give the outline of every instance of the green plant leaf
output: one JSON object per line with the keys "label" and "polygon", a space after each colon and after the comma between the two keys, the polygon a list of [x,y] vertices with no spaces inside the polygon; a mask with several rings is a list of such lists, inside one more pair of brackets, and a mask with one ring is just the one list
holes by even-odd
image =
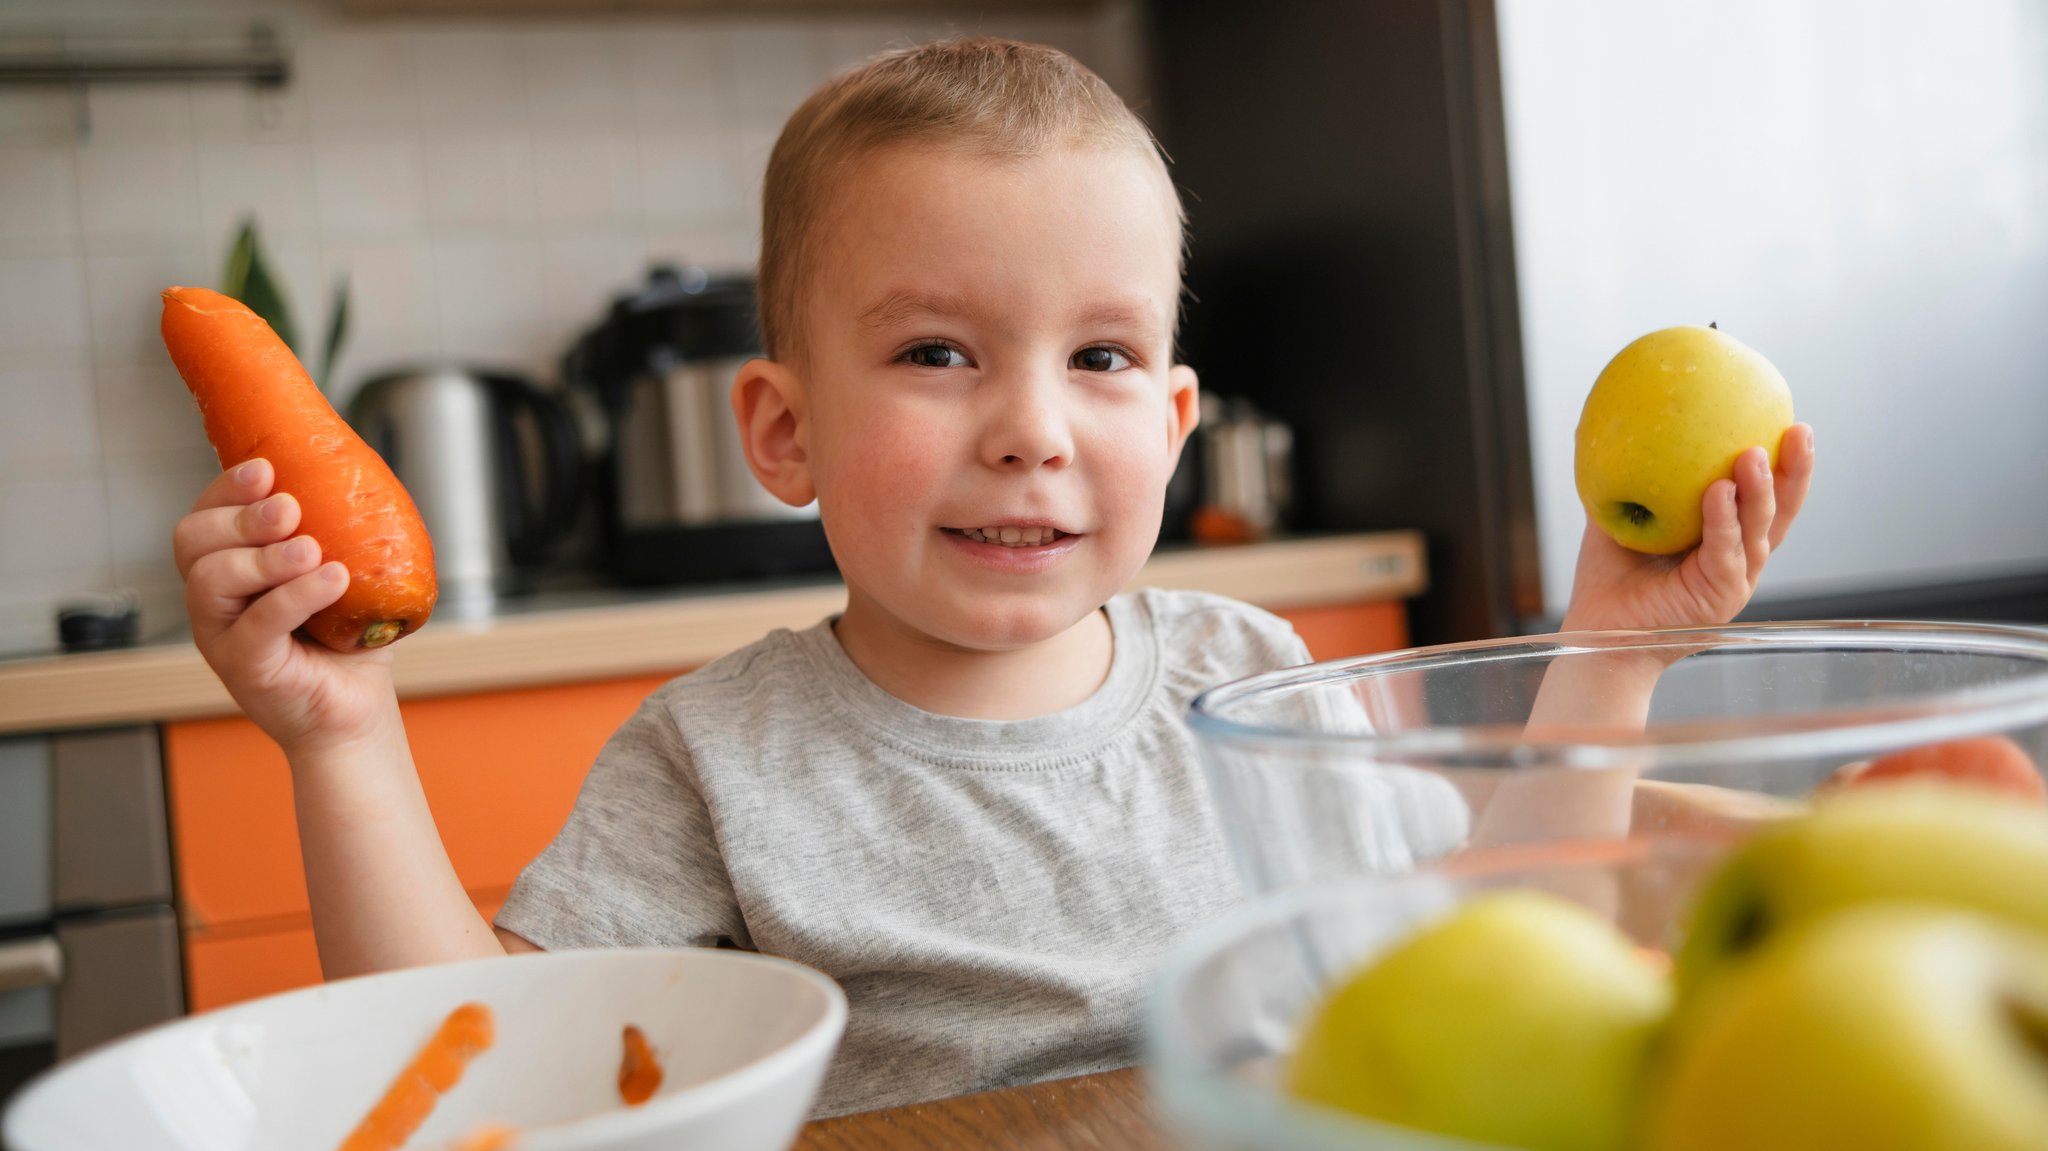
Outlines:
{"label": "green plant leaf", "polygon": [[316,385],[324,392],[329,392],[331,374],[347,335],[349,316],[349,280],[345,271],[337,275],[330,297],[328,322],[317,373],[314,377]]}
{"label": "green plant leaf", "polygon": [[298,355],[300,350],[287,301],[263,254],[259,235],[253,218],[245,220],[230,253],[222,289],[223,294],[237,299],[267,322],[276,334]]}

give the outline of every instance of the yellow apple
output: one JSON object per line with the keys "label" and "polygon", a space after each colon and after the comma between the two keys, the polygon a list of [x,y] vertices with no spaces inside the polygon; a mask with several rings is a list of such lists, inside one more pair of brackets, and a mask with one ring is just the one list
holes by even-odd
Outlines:
{"label": "yellow apple", "polygon": [[1577,490],[1590,519],[1624,548],[1652,554],[1674,554],[1698,545],[1702,537],[1702,502],[1709,485],[1732,474],[1734,461],[1749,447],[1766,447],[1775,467],[1781,435],[1793,422],[1793,401],[1783,377],[1764,356],[1711,327],[1682,326],[1655,331],[1628,344],[1599,374],[1585,402],[1577,429],[1575,467]]}
{"label": "yellow apple", "polygon": [[1478,896],[1384,953],[1339,985],[1312,1015],[1287,1072],[1287,1089],[1296,1097],[1387,1122],[1532,1151],[1612,1151],[1623,1146],[1633,1120],[1649,1048],[1670,1007],[1669,980],[1614,926],[1576,904],[1538,891],[1508,891]]}
{"label": "yellow apple", "polygon": [[1775,933],[1848,907],[1871,902],[1909,900],[1977,911],[2048,934],[2048,810],[1979,788],[1924,780],[1845,790],[1814,806],[1809,814],[1764,828],[1722,861],[1697,898],[1675,965],[1680,994],[1689,997],[1719,970],[1766,944]]}
{"label": "yellow apple", "polygon": [[2048,1145],[2048,937],[1986,915],[1908,903],[1869,904],[1828,915],[1777,936],[1754,957],[1677,1011],[1645,1113],[1641,1151],[1965,1151],[2039,1151]]}

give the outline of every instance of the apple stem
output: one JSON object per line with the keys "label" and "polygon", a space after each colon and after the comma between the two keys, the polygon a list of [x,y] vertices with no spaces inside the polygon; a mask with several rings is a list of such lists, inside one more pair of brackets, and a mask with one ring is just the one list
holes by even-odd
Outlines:
{"label": "apple stem", "polygon": [[1718,321],[1710,321],[1709,327],[1714,330],[1718,330]]}

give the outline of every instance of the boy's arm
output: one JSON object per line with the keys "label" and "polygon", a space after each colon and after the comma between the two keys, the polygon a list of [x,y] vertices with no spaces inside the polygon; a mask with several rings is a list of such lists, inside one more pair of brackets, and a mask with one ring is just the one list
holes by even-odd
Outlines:
{"label": "boy's arm", "polygon": [[[1712,625],[1730,622],[1750,600],[1772,551],[1783,542],[1809,491],[1814,465],[1813,431],[1797,423],[1783,434],[1775,473],[1763,448],[1752,448],[1737,461],[1733,479],[1715,482],[1703,497],[1703,542],[1689,553],[1671,557],[1645,555],[1622,548],[1589,522],[1586,527],[1563,631],[1586,631]],[[1525,733],[1532,740],[1560,740],[1643,730],[1658,677],[1679,654],[1617,653],[1567,656],[1552,665],[1539,688]],[[1474,845],[1539,838],[1625,835],[1634,801],[1635,769],[1619,767],[1602,771],[1546,773],[1545,778],[1505,782],[1494,794],[1474,827]]]}
{"label": "boy's arm", "polygon": [[360,738],[344,744],[305,747],[289,752],[296,812],[313,922],[323,973],[328,979],[456,960],[502,955],[512,951],[477,910],[458,878],[434,826],[393,698],[388,719]]}
{"label": "boy's arm", "polygon": [[444,851],[423,796],[399,716],[387,649],[343,655],[294,638],[293,633],[315,612],[337,600],[348,584],[342,564],[323,564],[317,540],[296,535],[300,508],[289,494],[270,492],[275,476],[267,462],[255,459],[226,472],[209,485],[173,536],[196,646],[247,716],[282,747],[291,766],[298,826],[322,969],[329,978],[458,958],[504,954],[505,947],[470,903]]}

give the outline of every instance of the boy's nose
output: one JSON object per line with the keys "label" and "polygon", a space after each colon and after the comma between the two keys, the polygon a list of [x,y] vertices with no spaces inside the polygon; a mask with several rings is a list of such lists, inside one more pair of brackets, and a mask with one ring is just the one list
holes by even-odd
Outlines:
{"label": "boy's nose", "polygon": [[983,456],[988,465],[1006,470],[1029,470],[1041,467],[1062,469],[1073,461],[1074,445],[1066,415],[1060,406],[1057,386],[1038,381],[1005,390],[1002,399],[993,406],[985,425]]}

